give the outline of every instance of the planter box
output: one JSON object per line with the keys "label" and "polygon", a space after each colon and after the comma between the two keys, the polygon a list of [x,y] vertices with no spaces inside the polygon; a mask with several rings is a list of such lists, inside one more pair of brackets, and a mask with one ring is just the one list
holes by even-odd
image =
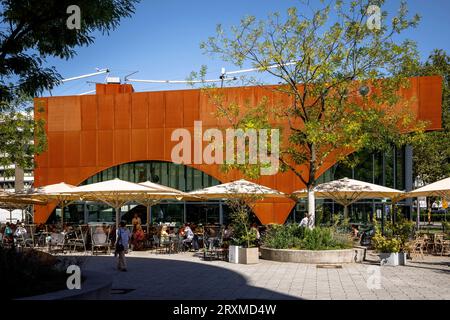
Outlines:
{"label": "planter box", "polygon": [[364,259],[366,249],[362,247],[358,247],[350,249],[330,250],[306,250],[284,249],[276,249],[261,247],[261,259],[286,262],[317,264],[331,264],[354,263],[361,263]]}
{"label": "planter box", "polygon": [[239,250],[239,263],[244,264],[255,264],[259,263],[259,248],[244,248],[241,247],[237,250]]}
{"label": "planter box", "polygon": [[229,248],[229,262],[232,263],[239,263],[239,248],[241,248],[240,246],[230,245]]}
{"label": "planter box", "polygon": [[381,253],[379,254],[380,258],[380,264],[381,266],[385,265],[390,266],[398,266],[399,264],[399,253]]}

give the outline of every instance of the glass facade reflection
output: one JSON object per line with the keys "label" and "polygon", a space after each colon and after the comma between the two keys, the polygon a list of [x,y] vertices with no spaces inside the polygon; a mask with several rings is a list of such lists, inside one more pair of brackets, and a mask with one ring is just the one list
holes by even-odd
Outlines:
{"label": "glass facade reflection", "polygon": [[218,180],[210,176],[203,172],[187,166],[183,165],[160,161],[148,161],[144,162],[140,162],[128,163],[109,168],[87,179],[82,185],[88,184],[119,178],[123,180],[137,183],[142,182],[149,181],[175,188],[179,190],[187,192],[220,184]]}
{"label": "glass facade reflection", "polygon": [[[339,179],[346,177],[371,183],[382,185],[396,189],[409,191],[412,185],[412,172],[407,168],[412,168],[412,153],[408,152],[408,147],[397,148],[393,147],[389,152],[376,154],[364,153],[359,153],[352,156],[358,156],[359,164],[355,167],[350,167],[340,164],[336,164],[319,177],[317,184]],[[369,222],[375,214],[379,219],[383,213],[387,219],[390,219],[390,200],[385,201],[381,199],[367,199],[356,202],[349,207],[349,217],[351,221],[358,222]],[[330,199],[316,199],[317,215],[316,219],[318,223],[326,223],[330,221],[333,214],[343,214],[343,207]],[[289,216],[287,222],[300,222],[307,210],[307,199],[300,199]],[[411,211],[409,198],[399,203],[402,206],[401,210],[408,218]]]}

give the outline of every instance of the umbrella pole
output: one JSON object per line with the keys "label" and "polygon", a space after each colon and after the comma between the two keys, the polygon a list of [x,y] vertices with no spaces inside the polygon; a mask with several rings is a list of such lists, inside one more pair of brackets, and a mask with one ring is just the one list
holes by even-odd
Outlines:
{"label": "umbrella pole", "polygon": [[116,207],[115,209],[116,213],[116,229],[117,231],[119,227],[120,211],[120,207]]}
{"label": "umbrella pole", "polygon": [[150,217],[150,209],[151,207],[148,203],[146,209],[147,207],[147,236],[149,233]]}
{"label": "umbrella pole", "polygon": [[417,198],[417,216],[416,218],[417,230],[421,229],[420,228],[420,207],[419,198]]}
{"label": "umbrella pole", "polygon": [[64,211],[65,205],[64,201],[62,201],[60,206],[61,208],[61,226],[63,229],[64,221]]}
{"label": "umbrella pole", "polygon": [[344,205],[344,219],[347,219],[348,217],[348,205]]}

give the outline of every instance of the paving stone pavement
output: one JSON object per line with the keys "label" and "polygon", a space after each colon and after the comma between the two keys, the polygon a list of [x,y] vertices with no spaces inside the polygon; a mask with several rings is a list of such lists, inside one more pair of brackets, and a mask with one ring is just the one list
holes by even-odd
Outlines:
{"label": "paving stone pavement", "polygon": [[368,261],[362,264],[343,264],[341,269],[319,268],[313,264],[290,263],[261,260],[259,264],[253,265],[234,264],[222,261],[203,261],[199,255],[189,252],[170,255],[147,252],[132,252],[127,255],[128,272],[120,272],[114,269],[116,262],[114,256],[88,256],[82,268],[112,274],[114,281],[111,299],[209,299],[314,299],[337,300],[358,299],[356,300],[450,299],[450,257],[426,256],[424,260],[414,262],[408,261],[406,266],[390,267],[377,265],[377,255],[368,253]]}

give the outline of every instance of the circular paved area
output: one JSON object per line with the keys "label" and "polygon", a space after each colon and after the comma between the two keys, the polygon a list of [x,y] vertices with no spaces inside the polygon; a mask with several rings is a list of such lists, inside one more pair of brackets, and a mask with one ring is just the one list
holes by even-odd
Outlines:
{"label": "circular paved area", "polygon": [[362,264],[348,264],[339,269],[318,268],[314,265],[268,261],[262,259],[258,265],[233,264],[222,261],[203,261],[201,257],[193,253],[182,253],[170,255],[158,254],[150,252],[132,252],[127,255],[128,272],[115,271],[116,262],[114,256],[88,256],[82,268],[109,273],[113,275],[112,299],[189,299],[197,300],[208,299],[384,299],[392,300],[401,299],[450,299],[450,257],[440,257],[428,256],[422,261],[412,262],[408,259],[407,266],[390,267],[386,266],[380,267],[376,262],[378,256],[368,253],[369,261]]}

